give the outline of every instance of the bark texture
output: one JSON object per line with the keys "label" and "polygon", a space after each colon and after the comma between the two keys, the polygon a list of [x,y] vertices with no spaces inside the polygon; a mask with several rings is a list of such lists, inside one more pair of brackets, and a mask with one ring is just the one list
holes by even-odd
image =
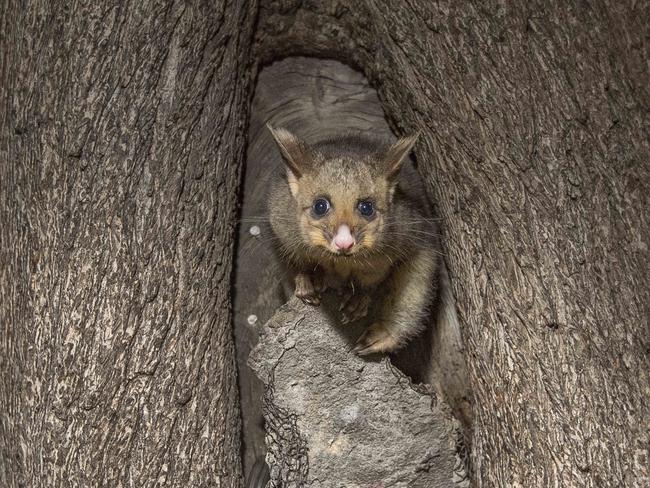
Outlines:
{"label": "bark texture", "polygon": [[241,486],[239,418],[234,349],[230,324],[230,281],[236,196],[243,150],[251,77],[249,58],[254,15],[248,2],[132,2],[93,2],[89,5],[11,1],[1,3],[1,127],[0,204],[2,251],[0,269],[1,366],[0,371],[0,486]]}
{"label": "bark texture", "polygon": [[[250,87],[249,45],[254,3],[99,3],[89,6],[7,1],[0,4],[0,224],[1,245],[0,484],[4,486],[183,485],[235,486],[239,481],[238,420],[229,303],[233,213]],[[266,61],[291,54],[330,56],[359,66],[379,90],[380,99],[395,129],[424,131],[415,152],[443,217],[448,266],[459,309],[477,410],[473,450],[477,486],[643,486],[648,483],[649,351],[648,221],[649,167],[648,2],[602,0],[594,2],[332,0],[265,0],[259,15],[257,58]]]}
{"label": "bark texture", "polygon": [[405,132],[424,131],[415,153],[443,217],[447,261],[465,341],[470,377],[476,404],[473,452],[476,486],[645,486],[650,480],[648,461],[649,375],[648,199],[650,178],[648,52],[649,3],[628,1],[568,2],[457,2],[346,0],[327,2],[279,0],[262,2],[257,52],[263,60],[295,53],[340,58],[362,68],[376,86],[390,120]]}
{"label": "bark texture", "polygon": [[460,427],[443,403],[436,404],[426,392],[416,391],[406,377],[394,368],[386,358],[380,361],[367,361],[349,352],[358,331],[352,326],[337,327],[323,310],[302,304],[294,298],[265,325],[260,343],[251,354],[250,363],[265,385],[265,415],[269,453],[267,459],[271,467],[271,487],[424,487],[459,487],[468,485],[464,462],[456,449]]}

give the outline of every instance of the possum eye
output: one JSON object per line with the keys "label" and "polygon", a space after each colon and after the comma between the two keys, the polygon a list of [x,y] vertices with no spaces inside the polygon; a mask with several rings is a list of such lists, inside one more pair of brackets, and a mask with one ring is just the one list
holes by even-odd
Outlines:
{"label": "possum eye", "polygon": [[314,215],[319,216],[324,216],[329,210],[331,206],[329,201],[324,198],[317,198],[313,203],[312,208]]}
{"label": "possum eye", "polygon": [[372,202],[363,200],[357,204],[357,208],[361,215],[365,217],[370,217],[374,214],[375,210]]}

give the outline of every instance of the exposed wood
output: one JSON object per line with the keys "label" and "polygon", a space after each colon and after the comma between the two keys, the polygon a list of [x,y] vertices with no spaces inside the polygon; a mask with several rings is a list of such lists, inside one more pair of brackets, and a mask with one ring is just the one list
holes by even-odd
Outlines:
{"label": "exposed wood", "polygon": [[293,299],[266,324],[260,342],[251,355],[250,363],[266,386],[265,413],[271,472],[270,487],[366,487],[375,486],[451,488],[468,485],[463,459],[457,449],[460,427],[443,402],[434,403],[427,393],[414,389],[406,377],[394,368],[386,358],[380,361],[369,361],[349,352],[359,330],[350,325],[337,327],[322,307],[311,307]]}
{"label": "exposed wood", "polygon": [[477,486],[643,486],[650,481],[647,449],[650,387],[648,354],[650,286],[647,281],[649,228],[647,216],[650,175],[648,40],[649,2],[620,1],[576,2],[456,2],[348,0],[304,2],[274,0],[262,2],[257,52],[263,60],[294,54],[337,57],[362,68],[376,87],[390,120],[404,132],[424,131],[416,149],[421,170],[437,200],[443,221],[447,260],[465,342],[476,411],[473,450]]}
{"label": "exposed wood", "polygon": [[241,486],[240,425],[230,307],[230,282],[237,187],[243,153],[251,75],[248,62],[254,14],[247,2],[158,3],[150,2],[73,4],[36,1],[1,3],[0,206],[2,250],[0,270],[0,485],[4,487],[33,486]]}

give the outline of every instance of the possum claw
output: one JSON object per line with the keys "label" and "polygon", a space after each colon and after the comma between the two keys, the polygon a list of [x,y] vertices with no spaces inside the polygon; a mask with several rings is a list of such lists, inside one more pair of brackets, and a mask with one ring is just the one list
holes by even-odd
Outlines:
{"label": "possum claw", "polygon": [[367,355],[375,353],[386,353],[396,350],[400,345],[399,341],[392,335],[387,327],[379,322],[373,324],[359,337],[353,350],[357,355]]}

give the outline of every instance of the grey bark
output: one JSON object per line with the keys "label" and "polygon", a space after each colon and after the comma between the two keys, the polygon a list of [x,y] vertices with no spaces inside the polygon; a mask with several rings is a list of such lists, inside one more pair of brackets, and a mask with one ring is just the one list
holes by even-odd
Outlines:
{"label": "grey bark", "polygon": [[367,487],[371,486],[420,487],[458,487],[468,485],[464,462],[457,448],[460,426],[443,402],[435,403],[426,391],[417,391],[406,377],[394,368],[386,358],[380,361],[368,361],[350,353],[350,341],[360,332],[351,326],[337,327],[322,309],[304,305],[294,298],[265,325],[260,343],[251,354],[250,363],[265,385],[266,391],[264,404],[271,475],[270,487]]}
{"label": "grey bark", "polygon": [[35,1],[1,3],[0,88],[0,236],[2,240],[0,291],[0,485],[4,487],[119,486],[240,486],[239,433],[240,425],[230,307],[230,281],[236,196],[244,144],[251,76],[248,64],[254,15],[247,2],[159,3],[92,2],[85,6]]}
{"label": "grey bark", "polygon": [[388,117],[401,132],[424,131],[416,150],[421,171],[438,203],[445,233],[446,257],[459,314],[476,408],[473,444],[476,486],[645,486],[649,481],[647,420],[649,412],[648,309],[648,200],[650,176],[648,53],[649,2],[618,1],[578,2],[457,2],[346,0],[323,2],[262,1],[257,46],[261,59],[296,54],[338,57],[362,68],[377,88]]}

